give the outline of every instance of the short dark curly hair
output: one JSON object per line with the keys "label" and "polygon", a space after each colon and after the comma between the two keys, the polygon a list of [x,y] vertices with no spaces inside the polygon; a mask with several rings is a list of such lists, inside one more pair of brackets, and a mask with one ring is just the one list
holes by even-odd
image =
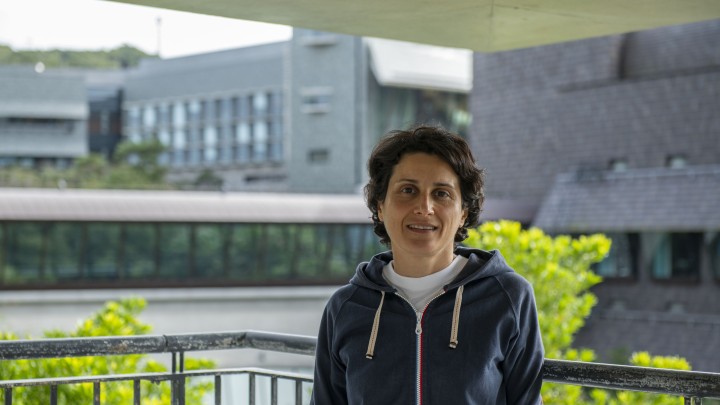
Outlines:
{"label": "short dark curly hair", "polygon": [[454,238],[455,242],[460,242],[468,237],[467,229],[477,225],[484,201],[484,170],[478,168],[468,144],[463,138],[441,127],[421,125],[405,130],[396,130],[388,132],[375,147],[368,161],[369,180],[364,189],[366,203],[371,212],[374,225],[374,232],[379,236],[382,243],[390,246],[391,240],[384,225],[378,217],[378,206],[386,197],[389,181],[395,166],[406,153],[425,153],[437,156],[449,164],[458,177],[461,189],[462,208],[467,210],[468,214],[463,224],[458,230]]}

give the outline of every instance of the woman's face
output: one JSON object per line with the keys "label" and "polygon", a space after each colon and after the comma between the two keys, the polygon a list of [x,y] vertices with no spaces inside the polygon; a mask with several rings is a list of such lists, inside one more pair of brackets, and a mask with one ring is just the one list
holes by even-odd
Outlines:
{"label": "woman's face", "polygon": [[402,156],[394,168],[388,184],[385,200],[378,204],[378,217],[384,224],[391,241],[391,248],[396,259],[399,255],[411,255],[408,257],[421,257],[437,259],[447,254],[451,259],[454,248],[454,238],[458,228],[462,226],[468,211],[462,208],[461,190],[458,176],[450,166],[438,156],[422,153],[410,153]]}

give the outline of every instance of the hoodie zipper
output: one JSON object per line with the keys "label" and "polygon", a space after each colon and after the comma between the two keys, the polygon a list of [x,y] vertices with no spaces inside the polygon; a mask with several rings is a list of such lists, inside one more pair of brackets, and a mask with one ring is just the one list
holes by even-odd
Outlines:
{"label": "hoodie zipper", "polygon": [[422,405],[422,346],[423,322],[425,313],[429,305],[436,299],[445,293],[445,289],[442,289],[432,296],[432,297],[424,307],[418,316],[418,312],[410,301],[397,291],[394,293],[407,303],[414,311],[417,321],[415,330],[416,336],[416,405]]}

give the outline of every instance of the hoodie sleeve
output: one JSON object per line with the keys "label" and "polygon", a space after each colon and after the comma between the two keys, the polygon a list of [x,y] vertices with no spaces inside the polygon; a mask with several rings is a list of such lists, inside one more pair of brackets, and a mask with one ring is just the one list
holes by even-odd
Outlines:
{"label": "hoodie sleeve", "polygon": [[347,404],[345,368],[338,356],[334,344],[334,327],[337,314],[337,310],[341,305],[337,301],[345,301],[340,299],[340,294],[336,293],[327,304],[321,322],[316,349],[313,389],[310,405],[338,405]]}
{"label": "hoodie sleeve", "polygon": [[540,393],[542,382],[542,368],[544,360],[544,350],[539,327],[536,306],[532,288],[527,281],[521,279],[509,285],[505,285],[507,291],[513,301],[513,307],[515,311],[517,329],[516,334],[509,343],[508,350],[503,366],[507,399],[507,404],[542,404]]}

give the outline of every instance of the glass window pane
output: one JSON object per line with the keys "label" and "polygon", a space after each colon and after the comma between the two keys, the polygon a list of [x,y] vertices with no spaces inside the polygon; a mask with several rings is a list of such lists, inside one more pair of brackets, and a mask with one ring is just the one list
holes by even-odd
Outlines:
{"label": "glass window pane", "polygon": [[224,273],[224,247],[226,243],[227,226],[219,225],[203,225],[195,226],[195,250],[194,277],[209,278],[222,276]]}
{"label": "glass window pane", "polygon": [[124,270],[123,274],[125,278],[151,278],[155,276],[156,266],[155,260],[156,248],[156,225],[150,224],[125,224],[124,234],[125,238],[124,242],[123,261]]}
{"label": "glass window pane", "polygon": [[42,263],[44,226],[38,223],[4,223],[4,255],[3,282],[9,284],[28,282],[35,282],[40,280],[41,272],[40,268]]}
{"label": "glass window pane", "polygon": [[290,278],[290,251],[286,248],[287,238],[286,230],[288,225],[267,224],[263,226],[264,233],[262,233],[260,239],[262,243],[260,247],[263,256],[265,267],[264,275],[266,279],[281,280],[286,280]]}
{"label": "glass window pane", "polygon": [[235,279],[250,280],[259,279],[261,272],[258,261],[259,257],[258,241],[260,234],[260,229],[261,225],[253,224],[233,224],[231,234],[231,240],[229,250],[229,276]]}
{"label": "glass window pane", "polygon": [[613,278],[627,278],[635,276],[635,266],[637,250],[637,234],[615,233],[617,234],[608,234],[612,241],[611,249],[606,258],[601,262],[596,265],[595,269],[598,274],[604,277]]}
{"label": "glass window pane", "polygon": [[163,279],[175,280],[180,279],[187,278],[189,273],[190,237],[191,225],[183,224],[163,224],[159,226],[160,254],[159,273]]}
{"label": "glass window pane", "polygon": [[693,278],[699,276],[700,272],[700,255],[702,244],[702,233],[673,233],[671,238],[672,246],[672,271],[673,277],[686,278]]}
{"label": "glass window pane", "polygon": [[116,278],[118,275],[118,251],[119,245],[120,225],[116,224],[92,223],[86,226],[87,236],[85,254],[86,259],[85,266],[85,276],[89,278]]}
{"label": "glass window pane", "polygon": [[80,277],[81,273],[80,268],[82,249],[83,232],[82,225],[78,223],[64,223],[60,222],[53,225],[48,232],[49,238],[47,260],[47,264],[48,272],[59,279],[76,279]]}
{"label": "glass window pane", "polygon": [[643,235],[643,250],[647,251],[650,257],[652,273],[653,277],[659,279],[665,279],[676,278],[687,279],[698,278],[700,271],[700,255],[702,244],[702,233],[649,233]]}

